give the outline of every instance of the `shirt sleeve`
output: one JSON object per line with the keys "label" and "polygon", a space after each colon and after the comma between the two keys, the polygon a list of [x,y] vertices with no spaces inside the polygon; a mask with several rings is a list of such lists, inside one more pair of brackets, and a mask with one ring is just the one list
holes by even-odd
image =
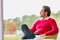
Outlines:
{"label": "shirt sleeve", "polygon": [[38,29],[38,30],[34,32],[39,35],[40,35],[44,33],[44,30],[40,29]]}
{"label": "shirt sleeve", "polygon": [[50,24],[52,29],[44,34],[46,34],[47,35],[51,35],[59,33],[58,32],[58,28],[55,20],[53,18],[51,21],[50,19]]}
{"label": "shirt sleeve", "polygon": [[31,26],[30,31],[34,33],[36,30],[36,25],[38,21],[36,21],[32,27]]}

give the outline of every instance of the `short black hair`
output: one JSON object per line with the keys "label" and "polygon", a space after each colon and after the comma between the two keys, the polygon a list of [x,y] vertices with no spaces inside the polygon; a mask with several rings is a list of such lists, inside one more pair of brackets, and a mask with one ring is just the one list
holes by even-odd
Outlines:
{"label": "short black hair", "polygon": [[47,12],[47,15],[50,16],[51,12],[50,7],[48,6],[43,6],[45,12]]}

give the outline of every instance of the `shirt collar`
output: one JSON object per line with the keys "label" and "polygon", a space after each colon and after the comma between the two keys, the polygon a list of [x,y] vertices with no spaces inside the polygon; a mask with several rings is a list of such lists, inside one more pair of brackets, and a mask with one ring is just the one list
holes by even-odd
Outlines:
{"label": "shirt collar", "polygon": [[[46,17],[44,20],[48,20],[50,17]],[[40,20],[43,20],[43,18],[40,18]]]}

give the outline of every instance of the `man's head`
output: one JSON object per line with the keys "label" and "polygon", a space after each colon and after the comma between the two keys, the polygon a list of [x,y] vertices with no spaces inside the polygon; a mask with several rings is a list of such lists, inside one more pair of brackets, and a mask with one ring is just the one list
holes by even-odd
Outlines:
{"label": "man's head", "polygon": [[51,12],[51,11],[49,6],[43,6],[40,12],[41,17],[48,16],[50,16]]}

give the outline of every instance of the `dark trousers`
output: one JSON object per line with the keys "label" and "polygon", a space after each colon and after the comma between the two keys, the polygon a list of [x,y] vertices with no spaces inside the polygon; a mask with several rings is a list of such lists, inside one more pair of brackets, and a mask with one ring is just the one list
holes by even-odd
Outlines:
{"label": "dark trousers", "polygon": [[31,39],[35,38],[35,34],[34,34],[31,32],[26,24],[23,24],[21,27],[22,30],[25,36],[21,39]]}

